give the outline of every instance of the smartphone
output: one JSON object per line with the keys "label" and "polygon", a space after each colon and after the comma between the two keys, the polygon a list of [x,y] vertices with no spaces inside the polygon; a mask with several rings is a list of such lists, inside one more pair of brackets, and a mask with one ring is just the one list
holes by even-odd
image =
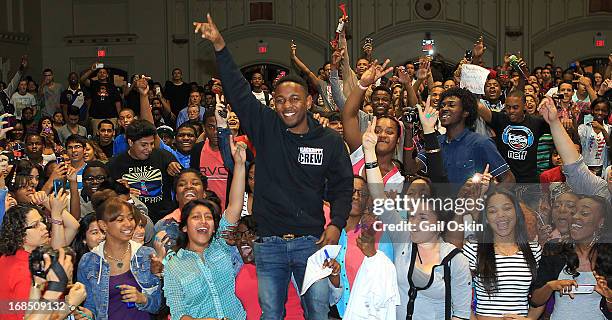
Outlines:
{"label": "smartphone", "polygon": [[13,156],[15,160],[21,160],[24,156],[24,146],[20,143],[16,143],[13,148]]}
{"label": "smartphone", "polygon": [[593,122],[594,118],[595,117],[591,114],[586,114],[583,119],[583,123],[586,124]]}
{"label": "smartphone", "polygon": [[571,292],[571,293],[578,294],[590,294],[594,292],[595,285],[590,284],[582,285],[579,284],[577,288],[574,287]]}
{"label": "smartphone", "polygon": [[155,93],[156,95],[160,95],[161,93],[161,89],[160,87],[156,87],[155,89]]}
{"label": "smartphone", "polygon": [[433,39],[424,39],[426,40],[422,40],[422,52],[427,53],[428,56],[432,56],[434,52],[434,45],[435,43]]}
{"label": "smartphone", "polygon": [[466,50],[465,53],[465,59],[469,61],[473,60],[472,59],[472,50]]}
{"label": "smartphone", "polygon": [[13,127],[15,126],[17,122],[16,117],[15,115],[9,115],[3,118],[2,117],[2,121],[6,121],[7,123],[2,126],[2,128],[6,128]]}
{"label": "smartphone", "polygon": [[62,180],[59,179],[55,179],[53,183],[53,188],[55,196],[57,196],[59,191],[63,188],[64,188],[64,184]]}
{"label": "smartphone", "polygon": [[99,69],[104,68],[104,64],[102,63],[96,63],[96,69]]}
{"label": "smartphone", "polygon": [[544,55],[548,55],[552,52],[549,51],[544,51]]}

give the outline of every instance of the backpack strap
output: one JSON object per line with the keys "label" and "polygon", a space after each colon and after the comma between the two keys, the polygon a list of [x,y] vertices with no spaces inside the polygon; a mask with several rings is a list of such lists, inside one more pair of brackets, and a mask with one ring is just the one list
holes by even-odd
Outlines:
{"label": "backpack strap", "polygon": [[264,90],[263,94],[264,92],[264,98],[267,106],[270,106],[270,95],[266,92]]}
{"label": "backpack strap", "polygon": [[450,320],[452,315],[452,310],[451,282],[451,277],[450,262],[455,256],[461,252],[461,250],[457,248],[454,248],[442,261],[441,263],[444,267],[445,296],[445,319]]}

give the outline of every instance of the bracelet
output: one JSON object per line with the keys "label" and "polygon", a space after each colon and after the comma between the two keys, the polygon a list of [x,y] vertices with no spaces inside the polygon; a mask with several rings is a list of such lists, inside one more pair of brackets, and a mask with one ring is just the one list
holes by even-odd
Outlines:
{"label": "bracelet", "polygon": [[412,151],[414,149],[414,145],[413,147],[405,147],[404,145],[403,150],[408,151]]}
{"label": "bracelet", "polygon": [[59,220],[53,219],[51,216],[50,221],[53,224],[59,225],[63,225],[64,224],[63,220]]}
{"label": "bracelet", "polygon": [[439,148],[431,150],[425,150],[425,152],[429,154],[436,153],[440,152],[442,150]]}
{"label": "bracelet", "polygon": [[369,87],[365,87],[361,85],[360,81],[357,81],[358,87],[362,90],[367,90],[368,88]]}
{"label": "bracelet", "polygon": [[378,167],[378,162],[376,161],[372,162],[366,162],[365,165],[365,169],[373,169]]}

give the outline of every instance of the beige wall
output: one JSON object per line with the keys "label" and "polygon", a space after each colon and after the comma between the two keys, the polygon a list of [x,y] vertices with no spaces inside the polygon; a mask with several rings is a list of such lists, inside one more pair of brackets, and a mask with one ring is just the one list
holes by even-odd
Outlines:
{"label": "beige wall", "polygon": [[[417,0],[275,0],[273,22],[249,22],[249,0],[0,0],[0,58],[11,63],[0,69],[1,78],[9,66],[11,74],[17,68],[19,55],[26,51],[31,59],[31,73],[39,80],[42,67],[51,66],[63,83],[68,72],[88,68],[96,59],[96,46],[106,46],[108,54],[103,63],[126,69],[130,74],[146,72],[158,80],[166,80],[173,67],[181,67],[187,80],[204,81],[215,73],[212,47],[192,32],[192,21],[204,19],[205,12],[211,12],[240,66],[268,62],[289,67],[288,47],[291,40],[295,40],[300,57],[315,71],[330,55],[328,42],[333,35],[339,11],[336,4],[345,2],[352,20],[351,32],[354,40],[349,42],[351,57],[359,55],[361,40],[368,36],[374,39],[376,58],[389,58],[397,64],[418,57],[425,32],[429,32],[436,41],[436,48],[449,62],[458,61],[480,34],[484,35],[488,50],[485,59],[488,64],[498,63],[504,52],[521,52],[532,66],[547,63],[542,51],[551,50],[556,54],[558,64],[564,66],[577,59],[606,56],[611,47],[594,48],[593,37],[598,31],[609,37],[607,44],[612,40],[612,15],[588,15],[588,0],[440,0],[441,11],[428,21],[420,17],[415,8]],[[260,40],[268,43],[268,54],[257,54],[256,45]],[[522,35],[510,38],[505,31],[520,30]]]}

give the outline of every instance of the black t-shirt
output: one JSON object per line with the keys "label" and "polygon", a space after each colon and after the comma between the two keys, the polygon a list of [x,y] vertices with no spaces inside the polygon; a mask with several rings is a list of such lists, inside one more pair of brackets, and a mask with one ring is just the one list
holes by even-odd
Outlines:
{"label": "black t-shirt", "polygon": [[126,98],[126,103],[125,107],[132,109],[135,115],[138,117],[140,116],[140,95],[137,89],[132,89],[128,94]]}
{"label": "black t-shirt", "polygon": [[191,89],[190,85],[186,83],[182,83],[181,85],[176,85],[170,81],[165,82],[164,94],[165,98],[169,100],[171,104],[171,109],[174,114],[178,115],[181,110],[187,106],[188,101]]}
{"label": "black t-shirt", "polygon": [[503,112],[492,112],[492,117],[490,125],[496,133],[495,137],[497,148],[508,164],[518,183],[539,183],[539,178],[537,172],[537,150],[538,142],[541,136],[550,132],[550,128],[543,118],[527,114],[521,123],[511,123],[509,117]]}
{"label": "black t-shirt", "polygon": [[172,162],[177,162],[174,156],[170,153],[164,150],[154,149],[150,156],[147,160],[137,160],[132,158],[127,151],[120,154],[109,161],[108,166],[113,180],[124,179],[128,182],[131,188],[135,188],[140,190],[139,200],[143,202],[147,207],[149,212],[149,216],[154,223],[162,218],[174,209],[174,204],[171,197],[172,192],[173,178],[167,174],[167,167]]}
{"label": "black t-shirt", "polygon": [[116,110],[115,102],[122,101],[117,87],[110,83],[101,83],[98,81],[91,81],[91,92],[92,100],[89,115],[92,118],[97,119],[118,118],[117,108]]}
{"label": "black t-shirt", "polygon": [[98,144],[104,153],[108,158],[109,159],[111,159],[113,155],[113,142],[109,143],[108,145],[104,146],[98,141]]}

